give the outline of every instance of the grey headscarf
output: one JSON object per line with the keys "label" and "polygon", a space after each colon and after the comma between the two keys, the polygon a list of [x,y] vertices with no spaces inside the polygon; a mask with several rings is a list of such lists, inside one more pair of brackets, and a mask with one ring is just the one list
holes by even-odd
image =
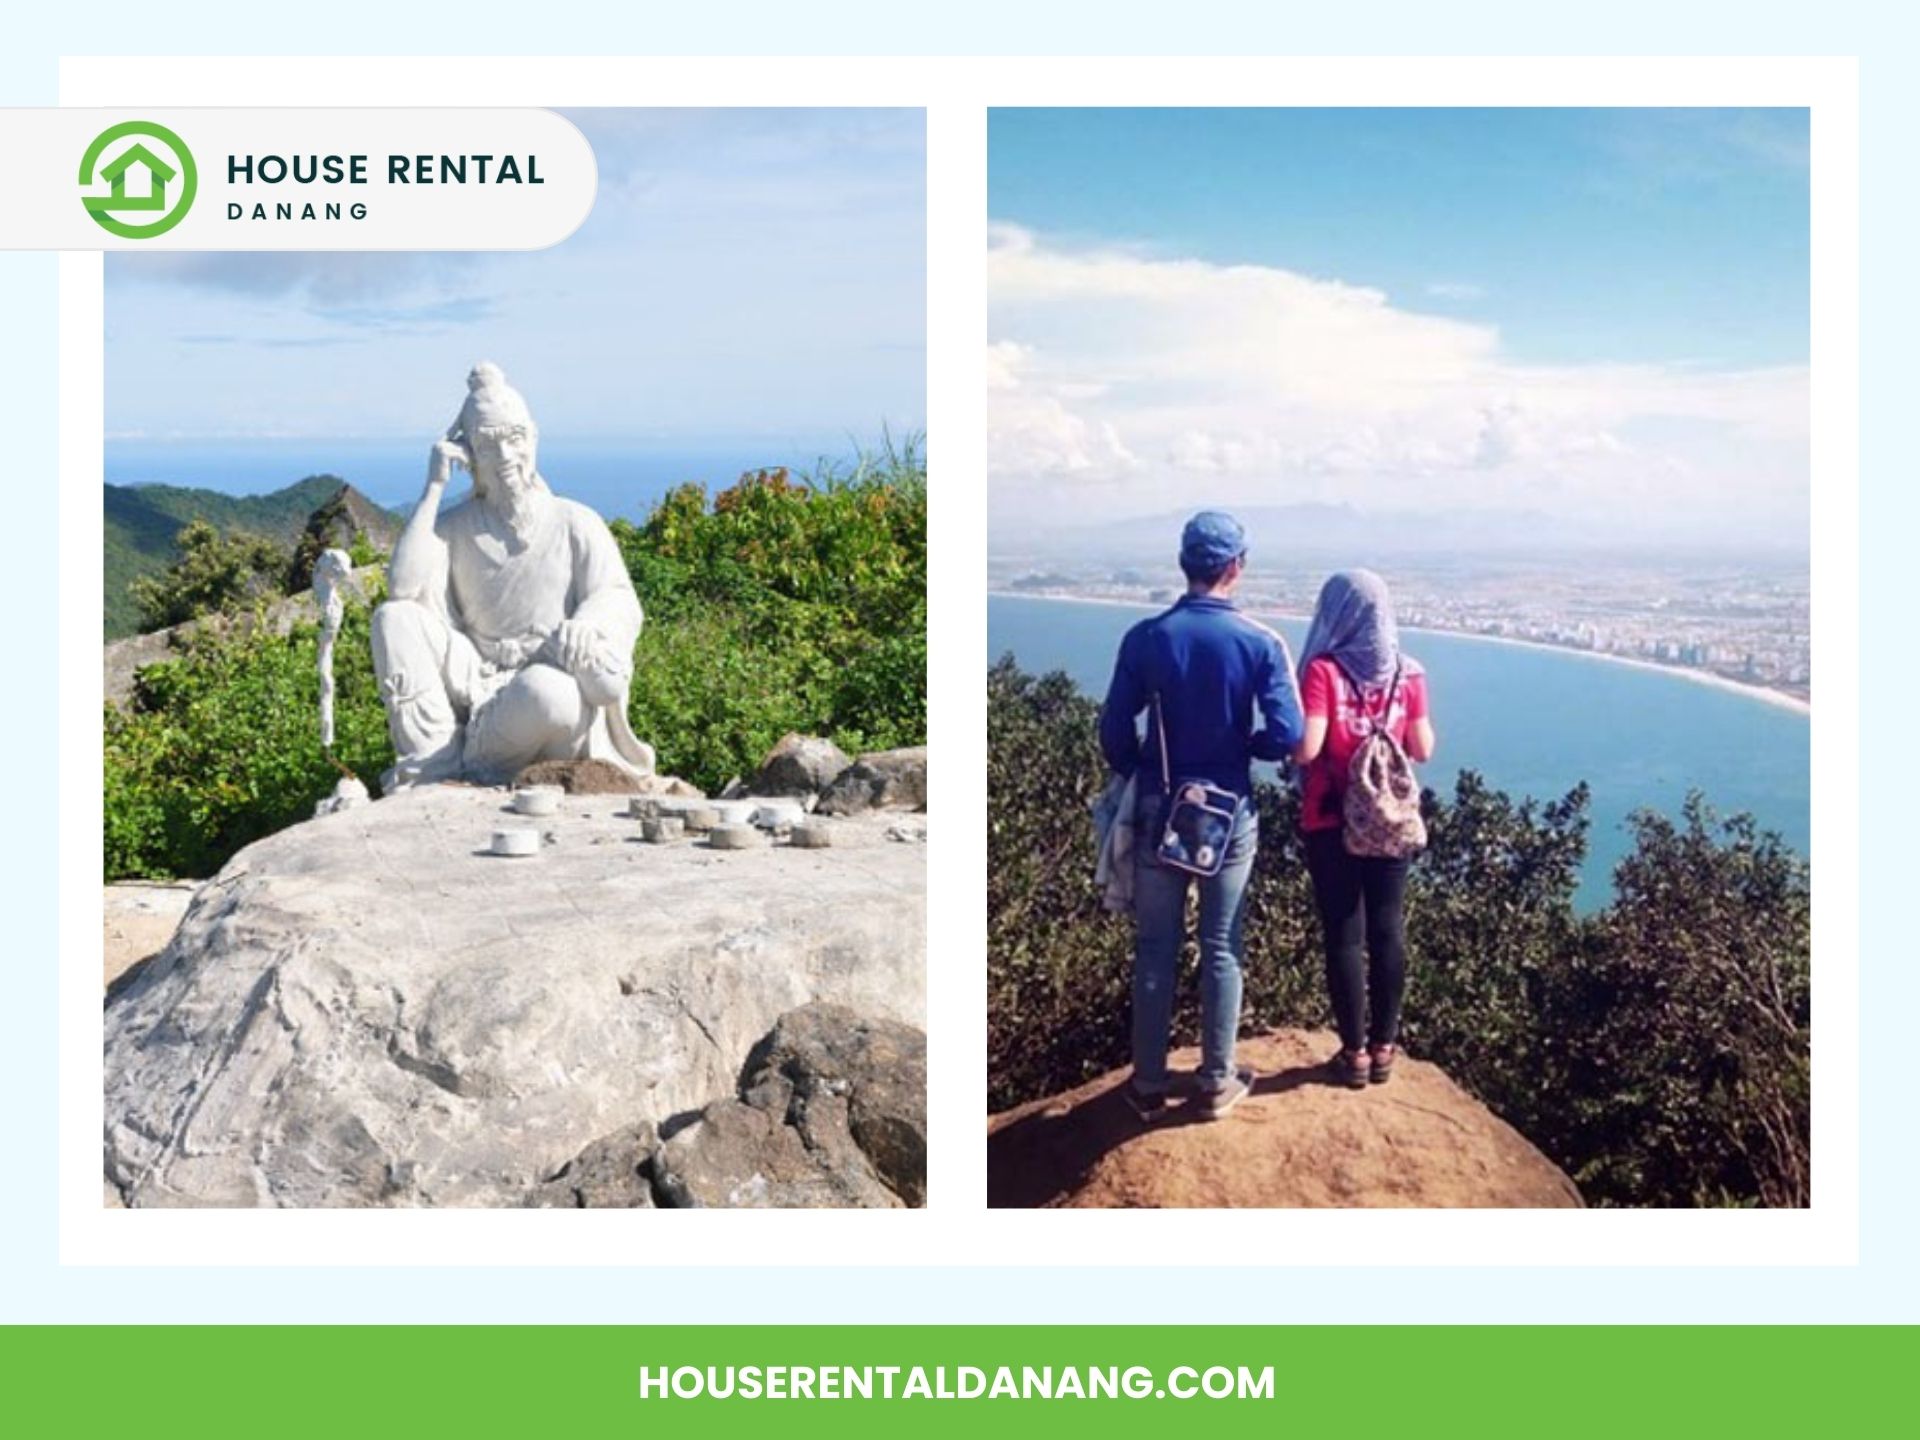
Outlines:
{"label": "grey headscarf", "polygon": [[1308,665],[1319,656],[1330,656],[1353,681],[1367,685],[1383,685],[1391,678],[1400,662],[1398,637],[1391,599],[1385,582],[1372,571],[1360,569],[1332,574],[1321,590],[1298,666],[1303,679]]}

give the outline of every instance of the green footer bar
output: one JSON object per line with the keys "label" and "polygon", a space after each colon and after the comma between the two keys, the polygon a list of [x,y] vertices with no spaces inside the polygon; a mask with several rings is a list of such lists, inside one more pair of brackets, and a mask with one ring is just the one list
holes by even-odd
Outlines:
{"label": "green footer bar", "polygon": [[539,1435],[593,1423],[609,1435],[697,1425],[689,1434],[858,1435],[1175,1435],[1191,1424],[1211,1435],[1414,1436],[1821,1435],[1854,1425],[1905,1428],[1918,1345],[1912,1329],[1801,1327],[793,1327],[296,1327],[42,1327],[9,1329],[5,1335],[7,1410],[11,1434],[168,1436]]}

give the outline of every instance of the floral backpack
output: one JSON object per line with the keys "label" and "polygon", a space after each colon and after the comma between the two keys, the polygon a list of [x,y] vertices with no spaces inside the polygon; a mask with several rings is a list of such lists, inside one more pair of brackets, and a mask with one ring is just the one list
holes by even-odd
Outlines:
{"label": "floral backpack", "polygon": [[1348,854],[1361,857],[1406,858],[1425,848],[1429,836],[1420,810],[1421,788],[1409,756],[1388,728],[1402,675],[1397,667],[1378,720],[1366,714],[1369,730],[1352,757],[1343,805],[1343,842]]}

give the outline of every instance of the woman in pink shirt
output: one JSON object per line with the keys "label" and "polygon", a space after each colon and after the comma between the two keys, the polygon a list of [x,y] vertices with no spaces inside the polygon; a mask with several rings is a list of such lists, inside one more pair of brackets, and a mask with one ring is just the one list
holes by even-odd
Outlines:
{"label": "woman in pink shirt", "polygon": [[1327,980],[1343,1049],[1329,1063],[1340,1080],[1355,1088],[1388,1080],[1394,1060],[1405,976],[1403,901],[1410,860],[1348,854],[1343,841],[1343,807],[1352,758],[1364,738],[1378,728],[1392,735],[1415,762],[1431,759],[1435,746],[1424,670],[1400,650],[1390,597],[1383,579],[1368,570],[1335,573],[1322,588],[1299,664],[1305,733],[1293,755],[1302,776],[1302,830],[1325,946]]}

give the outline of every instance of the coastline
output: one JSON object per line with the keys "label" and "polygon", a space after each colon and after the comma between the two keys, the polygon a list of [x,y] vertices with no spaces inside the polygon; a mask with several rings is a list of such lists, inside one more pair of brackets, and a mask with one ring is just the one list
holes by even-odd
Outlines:
{"label": "coastline", "polygon": [[[1404,628],[1411,634],[1430,634],[1471,641],[1528,648],[1571,657],[1629,667],[1676,677],[1811,717],[1810,702],[1769,687],[1736,681],[1710,671],[1539,641],[1460,630],[1408,626]],[[1153,609],[1156,602],[1058,593],[1019,592],[989,589],[989,598],[1033,599],[1143,609]],[[1312,616],[1292,611],[1248,608],[1249,614],[1302,622],[1309,622]]]}

